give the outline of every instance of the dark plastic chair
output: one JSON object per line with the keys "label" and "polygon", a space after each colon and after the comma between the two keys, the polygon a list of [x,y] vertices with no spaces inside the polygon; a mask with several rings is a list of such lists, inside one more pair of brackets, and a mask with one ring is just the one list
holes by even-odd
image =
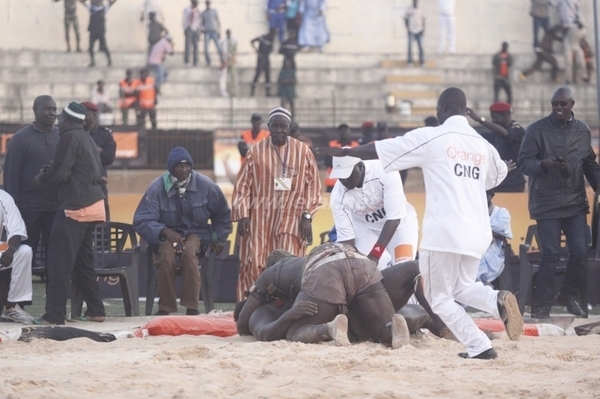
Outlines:
{"label": "dark plastic chair", "polygon": [[[208,247],[207,249],[201,248],[201,252],[198,257],[201,280],[201,292],[206,314],[214,309],[213,281],[215,258],[215,253]],[[146,307],[145,311],[146,315],[152,315],[152,312],[158,284],[158,275],[154,263],[154,256],[159,249],[153,245],[148,245],[147,250],[147,271],[148,275],[146,297]],[[179,265],[179,259],[177,259],[177,275],[181,276]]]}
{"label": "dark plastic chair", "polygon": [[[520,245],[519,250],[520,268],[519,291],[517,296],[520,310],[523,314],[526,303],[531,301],[533,288],[532,283],[538,272],[542,254],[538,251],[530,251],[534,238],[536,243],[540,243],[537,236],[537,225],[529,225],[524,243]],[[587,304],[588,304],[587,281],[587,266],[582,275],[582,279],[579,292],[579,303],[586,314],[588,313]],[[565,275],[568,255],[568,250],[563,236],[561,240],[563,242],[560,260],[558,265],[555,270],[555,274],[560,275]],[[591,232],[588,238],[588,246],[591,246]]]}
{"label": "dark plastic chair", "polygon": [[[94,234],[94,268],[98,277],[117,276],[120,282],[126,317],[139,316],[139,255],[140,249],[135,232],[130,224],[114,222],[105,222],[97,225]],[[80,290],[72,283],[71,318],[75,318],[81,316],[83,300]],[[127,251],[125,247],[128,240],[131,244],[131,261],[127,261],[127,257],[123,256]]]}

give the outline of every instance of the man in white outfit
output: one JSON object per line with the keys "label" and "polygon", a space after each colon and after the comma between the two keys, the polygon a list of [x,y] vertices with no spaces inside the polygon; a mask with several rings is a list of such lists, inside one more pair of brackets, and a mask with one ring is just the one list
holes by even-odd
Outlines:
{"label": "man in white outfit", "polygon": [[20,302],[27,302],[32,300],[32,249],[28,246],[20,242],[27,239],[27,233],[25,224],[17,207],[12,197],[5,190],[0,190],[0,236],[2,232],[6,228],[7,243],[1,243],[0,270],[11,268],[11,280],[6,303],[2,311],[0,320],[5,321],[5,320],[23,323],[31,323],[34,319],[17,304]]}
{"label": "man in white outfit", "polygon": [[455,23],[455,10],[456,0],[438,0],[439,10],[439,44],[438,53],[443,53],[447,50],[451,53],[456,53]]}
{"label": "man in white outfit", "polygon": [[[563,48],[565,59],[565,79],[567,84],[572,82],[579,83],[581,79],[585,82],[589,81],[583,50],[580,43],[581,39],[585,37],[584,25],[582,24],[580,0],[556,0],[555,4],[559,14],[562,26],[565,28],[563,42]],[[572,64],[575,62],[575,70]]]}
{"label": "man in white outfit", "polygon": [[420,128],[409,132],[402,136],[351,149],[339,148],[322,148],[319,152],[334,156],[354,156],[363,159],[379,158],[385,172],[417,167],[422,167],[426,192],[426,207],[423,225],[423,236],[420,249],[419,268],[424,281],[425,295],[433,310],[467,348],[467,352],[458,355],[465,358],[494,359],[497,355],[488,337],[481,331],[459,303],[485,311],[503,320],[509,338],[516,341],[523,333],[523,322],[515,296],[507,291],[497,291],[476,281],[480,258],[491,242],[492,237],[485,190],[497,186],[507,175],[507,166],[501,159],[497,151],[470,126],[466,118],[466,97],[463,91],[457,88],[448,88],[440,95],[436,109],[441,126]]}
{"label": "man in white outfit", "polygon": [[377,264],[379,271],[398,263],[415,259],[418,241],[418,223],[416,211],[412,205],[407,202],[399,173],[386,173],[378,160],[364,161],[355,157],[333,157],[331,177],[338,179],[331,193],[331,203],[337,234],[337,242],[354,246]]}

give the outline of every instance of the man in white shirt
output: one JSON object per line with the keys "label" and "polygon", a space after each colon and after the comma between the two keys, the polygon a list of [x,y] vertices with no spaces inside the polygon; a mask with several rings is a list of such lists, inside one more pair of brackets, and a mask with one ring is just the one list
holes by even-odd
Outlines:
{"label": "man in white shirt", "polygon": [[[555,0],[554,3],[558,11],[561,21],[561,25],[565,28],[563,42],[563,48],[565,59],[565,78],[567,85],[572,82],[577,83],[581,81],[588,82],[590,77],[587,74],[585,59],[583,51],[580,44],[581,39],[585,37],[585,31],[582,22],[580,0]],[[575,70],[573,66],[574,61],[575,62]]]}
{"label": "man in white shirt", "polygon": [[444,53],[447,46],[450,53],[456,53],[455,23],[455,10],[456,0],[438,0],[439,14],[438,18],[439,22],[439,44],[438,53]]}
{"label": "man in white shirt", "polygon": [[186,65],[189,65],[189,58],[190,46],[193,50],[193,65],[197,67],[198,61],[198,45],[201,29],[201,14],[198,5],[198,0],[191,0],[191,5],[185,8],[183,12],[183,26],[185,38],[184,61]]}
{"label": "man in white shirt", "polygon": [[29,246],[20,242],[27,239],[27,233],[24,221],[12,197],[5,190],[0,190],[0,234],[6,228],[7,243],[0,244],[0,270],[11,268],[11,280],[6,302],[0,317],[0,321],[6,320],[28,324],[33,322],[33,317],[18,306],[18,302],[28,302],[32,300],[32,251]]}
{"label": "man in white shirt", "polygon": [[409,7],[404,17],[406,26],[408,31],[408,58],[407,62],[409,66],[413,66],[412,47],[413,41],[416,41],[419,49],[419,62],[421,66],[424,66],[424,54],[422,42],[422,39],[425,27],[425,16],[423,10],[418,7],[418,0],[413,0],[413,7]]}
{"label": "man in white shirt", "polygon": [[441,126],[421,128],[411,131],[400,137],[380,141],[352,149],[340,148],[321,148],[319,152],[334,156],[354,156],[364,159],[379,159],[385,171],[389,172],[415,167],[422,167],[426,192],[426,207],[423,225],[423,235],[419,256],[419,268],[423,278],[425,295],[433,310],[467,348],[467,352],[458,355],[465,358],[492,359],[497,357],[490,340],[476,325],[459,303],[482,310],[502,319],[510,339],[517,340],[523,333],[523,322],[515,296],[507,291],[497,291],[479,282],[475,282],[481,257],[491,242],[492,237],[485,190],[497,186],[507,175],[507,167],[493,146],[480,136],[469,124],[466,118],[466,97],[463,91],[457,88],[448,88],[440,95],[436,109]]}
{"label": "man in white shirt", "polygon": [[418,241],[418,224],[416,211],[407,201],[404,193],[401,179],[399,173],[385,173],[379,161],[364,161],[355,157],[334,157],[332,162],[333,166],[331,176],[338,179],[331,193],[331,203],[337,234],[337,242],[353,246],[377,263],[380,270],[402,262],[415,259]]}
{"label": "man in white shirt", "polygon": [[148,64],[153,70],[156,78],[155,85],[158,94],[162,85],[167,80],[168,72],[164,64],[167,54],[173,54],[172,35],[167,34],[154,45],[150,53],[148,60]]}

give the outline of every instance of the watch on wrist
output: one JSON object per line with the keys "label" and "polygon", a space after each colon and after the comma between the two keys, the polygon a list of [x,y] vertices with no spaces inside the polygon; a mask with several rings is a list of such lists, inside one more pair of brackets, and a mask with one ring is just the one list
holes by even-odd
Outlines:
{"label": "watch on wrist", "polygon": [[486,118],[485,117],[481,117],[480,119],[480,123],[482,123],[486,121]]}
{"label": "watch on wrist", "polygon": [[312,215],[308,212],[304,212],[302,216],[303,218],[307,220],[312,221]]}

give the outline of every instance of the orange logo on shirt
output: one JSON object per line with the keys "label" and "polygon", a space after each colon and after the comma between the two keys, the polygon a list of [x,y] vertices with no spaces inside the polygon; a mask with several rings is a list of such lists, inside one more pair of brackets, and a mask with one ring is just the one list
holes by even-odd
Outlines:
{"label": "orange logo on shirt", "polygon": [[455,159],[463,161],[468,161],[472,162],[476,165],[480,165],[485,163],[485,155],[480,153],[463,151],[451,146],[447,150],[447,156],[452,159]]}

